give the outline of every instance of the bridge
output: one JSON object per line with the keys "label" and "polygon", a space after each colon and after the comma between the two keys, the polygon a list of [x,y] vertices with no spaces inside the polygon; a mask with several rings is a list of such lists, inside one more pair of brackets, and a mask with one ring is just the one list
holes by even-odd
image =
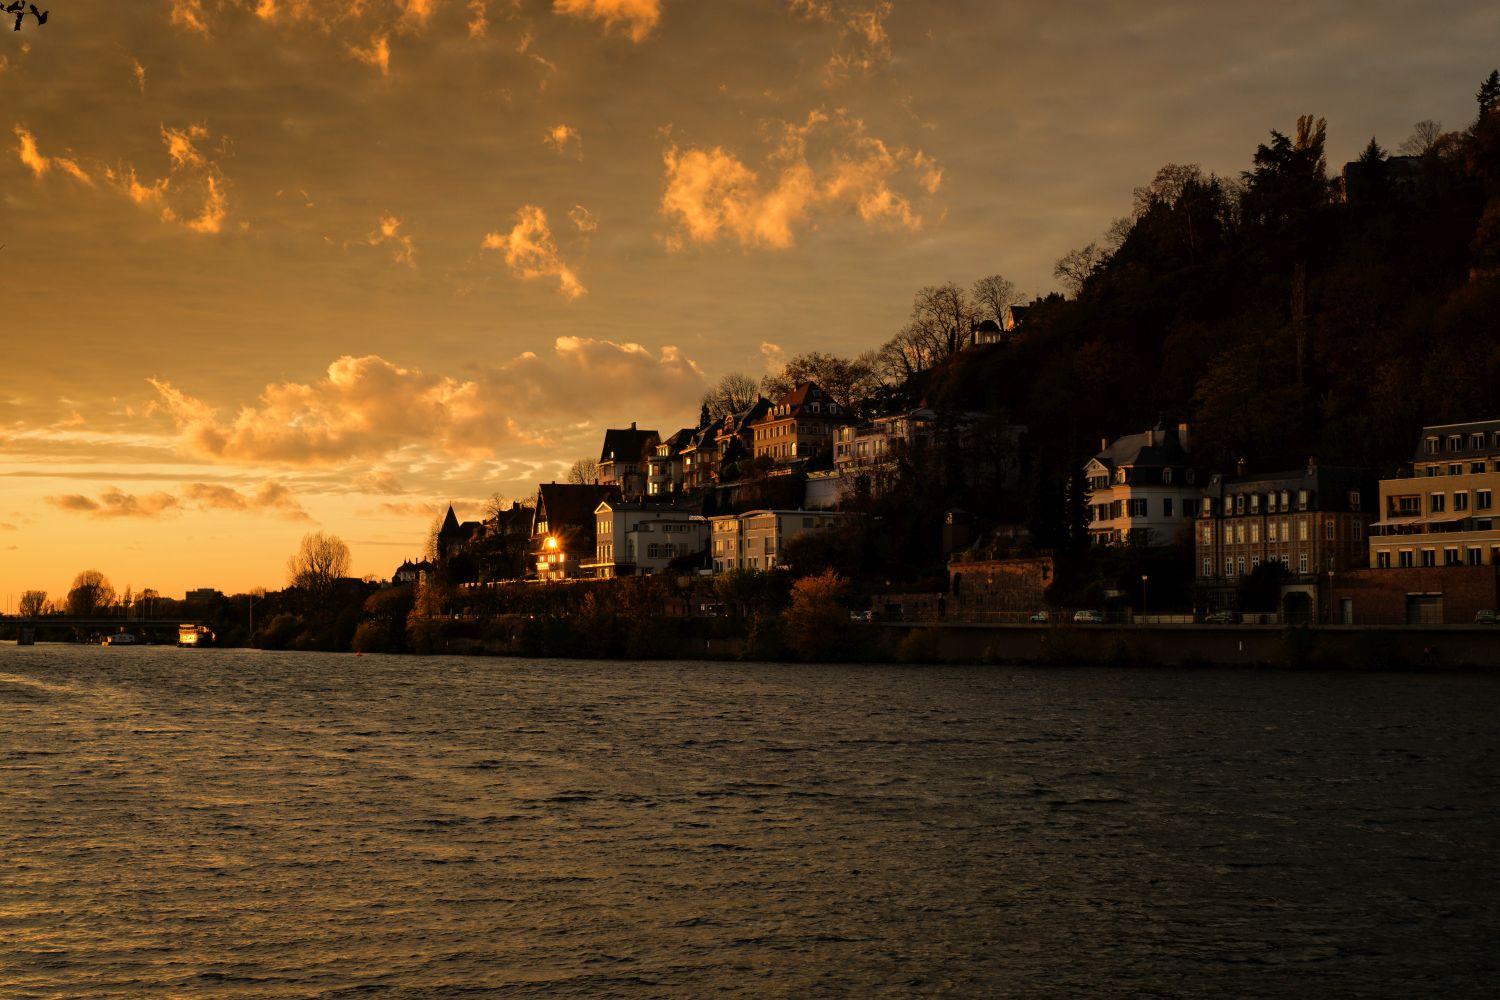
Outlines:
{"label": "bridge", "polygon": [[140,635],[171,636],[175,643],[179,625],[207,625],[206,620],[182,618],[145,619],[114,616],[81,616],[59,615],[28,616],[0,614],[0,630],[14,627],[23,639],[28,635],[33,638],[39,633],[65,630],[98,634],[109,634],[128,632]]}

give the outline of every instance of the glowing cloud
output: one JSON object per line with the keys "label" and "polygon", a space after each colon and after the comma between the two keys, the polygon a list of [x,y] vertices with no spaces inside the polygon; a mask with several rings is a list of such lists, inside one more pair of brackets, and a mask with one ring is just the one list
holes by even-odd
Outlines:
{"label": "glowing cloud", "polygon": [[77,494],[44,497],[45,502],[69,512],[89,513],[97,517],[152,517],[180,512],[182,506],[180,500],[168,493],[160,492],[139,496],[123,492],[117,488],[112,487],[94,499]]}
{"label": "glowing cloud", "polygon": [[194,483],[186,485],[183,490],[183,499],[193,503],[201,510],[223,510],[252,512],[269,511],[292,520],[305,520],[308,516],[290,489],[278,481],[266,480],[252,493],[247,494],[220,484]]}
{"label": "glowing cloud", "polygon": [[581,234],[592,234],[598,229],[598,223],[596,217],[586,208],[581,205],[575,205],[569,213],[569,218]]}
{"label": "glowing cloud", "polygon": [[868,73],[889,63],[892,54],[890,39],[885,27],[885,20],[893,13],[894,5],[886,0],[867,5],[850,3],[843,0],[790,0],[788,5],[793,13],[808,21],[817,21],[839,26],[838,45],[825,67],[826,82],[835,83],[852,75]]}
{"label": "glowing cloud", "polygon": [[667,180],[660,211],[677,227],[666,238],[668,249],[681,249],[685,241],[708,243],[727,235],[748,246],[791,247],[797,226],[813,224],[814,214],[852,205],[863,221],[919,230],[922,223],[909,198],[893,185],[904,174],[911,174],[928,195],[937,192],[942,173],[933,160],[919,150],[893,149],[868,133],[863,122],[838,111],[831,115],[815,110],[802,125],[784,125],[781,140],[758,172],[721,147],[682,150],[673,145],[663,154]]}
{"label": "glowing cloud", "polygon": [[633,42],[639,43],[647,37],[660,19],[660,0],[553,0],[553,9],[557,13],[581,19],[590,19],[604,22],[607,31],[620,24]]}
{"label": "glowing cloud", "polygon": [[170,16],[171,23],[180,27],[205,35],[209,33],[201,0],[172,0]]}
{"label": "glowing cloud", "polygon": [[506,262],[514,275],[525,281],[554,276],[558,279],[561,292],[570,299],[576,299],[586,294],[586,290],[573,271],[562,259],[554,242],[545,212],[536,206],[526,205],[517,212],[515,224],[507,235],[494,232],[486,234],[481,244],[482,249],[504,250]]}
{"label": "glowing cloud", "polygon": [[155,207],[163,222],[178,222],[191,231],[208,234],[221,232],[228,209],[226,182],[218,165],[198,147],[200,143],[210,138],[208,130],[199,124],[180,129],[162,125],[161,136],[168,153],[169,169],[167,174],[150,183],[143,182],[133,166],[102,167],[106,179],[136,204]]}
{"label": "glowing cloud", "polygon": [[[546,357],[527,351],[503,365],[480,368],[463,381],[399,366],[378,356],[341,357],[330,365],[323,377],[309,383],[284,382],[266,386],[257,405],[240,407],[231,419],[222,419],[214,406],[186,394],[164,380],[152,379],[161,407],[177,426],[179,449],[195,456],[231,463],[329,466],[356,459],[368,461],[415,447],[422,455],[464,459],[493,457],[520,447],[544,445],[552,434],[573,432],[591,405],[604,408],[599,419],[611,419],[620,398],[629,398],[636,410],[675,412],[699,397],[704,383],[701,368],[668,345],[655,354],[641,345],[577,337],[559,337]],[[393,475],[364,473],[357,485],[372,492],[399,492]],[[210,498],[208,487],[191,497],[199,504]],[[514,418],[521,412],[527,416],[524,429]]]}
{"label": "glowing cloud", "polygon": [[146,88],[146,70],[139,60],[132,59],[132,73],[136,81],[140,93],[144,96]]}
{"label": "glowing cloud", "polygon": [[574,155],[581,159],[582,155],[581,146],[581,138],[577,130],[565,124],[557,124],[544,135],[544,142],[560,154],[566,155],[571,150]]}
{"label": "glowing cloud", "polygon": [[385,215],[379,221],[378,228],[367,236],[365,242],[371,246],[390,245],[393,258],[397,263],[402,263],[415,268],[415,248],[412,236],[398,232],[403,222],[392,215]]}
{"label": "glowing cloud", "polygon": [[19,141],[19,154],[21,162],[33,171],[34,177],[41,178],[54,167],[83,183],[93,185],[93,180],[74,160],[61,157],[47,157],[41,154],[34,136],[24,127],[17,125],[13,130]]}
{"label": "glowing cloud", "polygon": [[388,37],[384,35],[373,37],[368,48],[363,48],[351,44],[348,49],[350,55],[357,60],[380,70],[383,76],[389,76],[389,68],[390,50]]}

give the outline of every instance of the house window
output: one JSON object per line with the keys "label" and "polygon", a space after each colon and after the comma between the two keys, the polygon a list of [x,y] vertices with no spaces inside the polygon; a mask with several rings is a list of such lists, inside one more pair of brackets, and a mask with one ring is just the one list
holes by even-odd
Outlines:
{"label": "house window", "polygon": [[1433,465],[1426,467],[1425,470],[1427,477],[1436,477],[1442,474],[1442,470],[1441,466]]}
{"label": "house window", "polygon": [[1211,576],[1212,563],[1211,558],[1203,558],[1203,577]]}
{"label": "house window", "polygon": [[1298,572],[1301,574],[1307,574],[1309,571],[1309,559],[1307,555],[1304,554],[1299,556],[1298,567]]}
{"label": "house window", "polygon": [[1212,543],[1212,526],[1209,524],[1204,524],[1201,529],[1201,541],[1206,544]]}
{"label": "house window", "polygon": [[1474,450],[1483,450],[1486,446],[1486,434],[1482,432],[1478,432],[1470,434],[1470,448]]}
{"label": "house window", "polygon": [[1463,475],[1463,465],[1460,463],[1453,463],[1448,466],[1448,475],[1453,476]]}
{"label": "house window", "polygon": [[1260,541],[1259,534],[1260,534],[1258,522],[1251,522],[1249,529],[1249,541],[1252,543],[1257,543]]}
{"label": "house window", "polygon": [[1456,434],[1448,435],[1447,442],[1447,450],[1452,451],[1457,451],[1462,450],[1462,435]]}
{"label": "house window", "polygon": [[1439,438],[1434,437],[1427,437],[1424,442],[1424,447],[1427,454],[1437,454],[1440,450],[1440,445]]}
{"label": "house window", "polygon": [[1235,542],[1242,545],[1245,541],[1245,525],[1241,523],[1234,526]]}
{"label": "house window", "polygon": [[1486,472],[1486,464],[1483,460],[1471,462],[1470,467],[1470,472],[1473,474],[1480,474]]}
{"label": "house window", "polygon": [[1233,558],[1225,558],[1225,576],[1234,576],[1234,562]]}
{"label": "house window", "polygon": [[1363,523],[1358,520],[1351,522],[1351,538],[1356,541],[1362,540],[1362,533]]}
{"label": "house window", "polygon": [[1242,556],[1237,559],[1237,568],[1239,575],[1244,575],[1246,572],[1246,558]]}
{"label": "house window", "polygon": [[1165,484],[1170,484],[1172,480],[1172,471],[1169,467],[1162,470],[1162,482]]}
{"label": "house window", "polygon": [[1197,517],[1199,512],[1199,501],[1195,499],[1190,498],[1183,501],[1183,515],[1190,518]]}
{"label": "house window", "polygon": [[1469,494],[1466,492],[1455,492],[1453,496],[1454,502],[1453,509],[1455,512],[1466,511],[1469,509]]}
{"label": "house window", "polygon": [[1290,495],[1288,490],[1282,490],[1280,493],[1280,508],[1283,512],[1290,509],[1289,503]]}
{"label": "house window", "polygon": [[1376,560],[1377,568],[1384,569],[1390,568],[1390,552],[1386,550],[1382,550],[1376,553]]}
{"label": "house window", "polygon": [[1300,490],[1298,493],[1298,510],[1307,510],[1309,499],[1309,492],[1305,490]]}
{"label": "house window", "polygon": [[1458,547],[1445,547],[1444,552],[1444,566],[1456,566],[1461,565],[1460,560],[1460,551]]}
{"label": "house window", "polygon": [[1467,550],[1467,561],[1469,566],[1478,566],[1482,565],[1482,550],[1478,547],[1469,547]]}
{"label": "house window", "polygon": [[1173,499],[1169,497],[1163,499],[1163,517],[1170,518],[1173,516]]}
{"label": "house window", "polygon": [[1185,482],[1190,485],[1194,484],[1195,478],[1195,473],[1193,469],[1188,469],[1185,473]]}
{"label": "house window", "polygon": [[1437,563],[1436,558],[1436,552],[1435,548],[1425,548],[1421,550],[1421,565],[1424,567],[1435,567]]}
{"label": "house window", "polygon": [[1266,533],[1266,538],[1268,542],[1273,542],[1277,541],[1277,526],[1276,521],[1272,520],[1267,522]]}
{"label": "house window", "polygon": [[1361,508],[1361,493],[1357,490],[1353,490],[1348,492],[1348,506],[1351,511],[1359,511]]}
{"label": "house window", "polygon": [[1298,524],[1298,530],[1299,540],[1304,541],[1309,540],[1309,521],[1306,519],[1299,519]]}
{"label": "house window", "polygon": [[1246,499],[1245,494],[1242,493],[1235,496],[1235,514],[1241,514],[1245,513],[1246,505]]}
{"label": "house window", "polygon": [[1335,521],[1331,519],[1325,521],[1325,539],[1331,541],[1335,540],[1336,534]]}
{"label": "house window", "polygon": [[1280,556],[1280,561],[1284,569],[1290,570],[1290,563],[1289,556],[1285,554]]}
{"label": "house window", "polygon": [[1250,563],[1252,573],[1260,566],[1260,556],[1251,556]]}
{"label": "house window", "polygon": [[1255,494],[1251,494],[1249,498],[1249,511],[1253,514],[1259,513],[1261,495],[1257,493]]}
{"label": "house window", "polygon": [[1433,493],[1429,495],[1428,513],[1439,513],[1444,512],[1446,504],[1446,494],[1438,493]]}
{"label": "house window", "polygon": [[1144,498],[1129,500],[1129,516],[1133,518],[1138,517],[1144,518],[1149,516],[1148,511],[1148,501]]}
{"label": "house window", "polygon": [[1414,566],[1413,551],[1409,549],[1403,549],[1398,551],[1398,568],[1410,568]]}
{"label": "house window", "polygon": [[1475,497],[1475,506],[1477,510],[1491,510],[1493,505],[1492,491],[1487,489],[1476,490]]}

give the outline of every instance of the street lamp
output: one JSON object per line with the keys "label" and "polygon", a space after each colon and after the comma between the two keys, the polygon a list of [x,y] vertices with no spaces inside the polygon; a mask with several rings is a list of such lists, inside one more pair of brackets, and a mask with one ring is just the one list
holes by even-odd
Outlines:
{"label": "street lamp", "polygon": [[1142,574],[1140,579],[1142,584],[1142,593],[1141,610],[1143,617],[1147,612],[1147,596],[1148,574]]}

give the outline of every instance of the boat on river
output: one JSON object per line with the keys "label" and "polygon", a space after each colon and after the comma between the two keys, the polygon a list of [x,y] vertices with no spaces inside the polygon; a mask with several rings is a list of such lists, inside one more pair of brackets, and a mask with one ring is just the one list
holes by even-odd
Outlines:
{"label": "boat on river", "polygon": [[118,633],[107,635],[101,640],[101,645],[132,645],[139,644],[139,640],[134,634],[126,632]]}
{"label": "boat on river", "polygon": [[214,632],[206,626],[194,624],[180,624],[178,634],[178,647],[208,647],[213,645],[216,637]]}

